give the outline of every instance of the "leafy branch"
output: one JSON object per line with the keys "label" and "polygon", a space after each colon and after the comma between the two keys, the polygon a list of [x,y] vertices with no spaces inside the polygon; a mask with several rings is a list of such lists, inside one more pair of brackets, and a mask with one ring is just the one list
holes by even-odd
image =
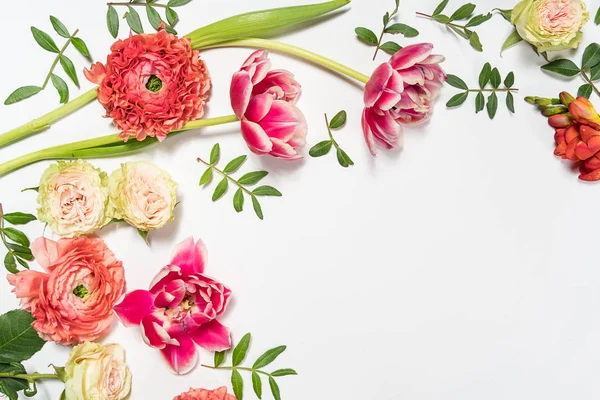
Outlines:
{"label": "leafy branch", "polygon": [[[490,13],[472,16],[475,10],[476,4],[468,3],[462,6],[449,16],[442,14],[447,5],[450,0],[443,0],[436,8],[432,14],[428,14],[420,12],[416,12],[417,15],[431,19],[446,26],[460,36],[469,41],[470,45],[476,50],[482,52],[483,48],[478,34],[469,28],[481,25],[492,18],[492,14]],[[470,19],[463,25],[456,23],[453,21],[466,20]]]}
{"label": "leafy branch", "polygon": [[[448,107],[456,107],[463,104],[467,99],[470,93],[477,93],[475,101],[475,109],[477,114],[486,107],[490,120],[495,117],[498,107],[498,92],[506,92],[506,105],[510,112],[514,113],[514,96],[511,92],[520,90],[513,87],[515,78],[512,71],[504,78],[504,88],[499,87],[502,83],[502,78],[498,69],[491,67],[490,63],[485,63],[479,77],[479,89],[470,89],[466,83],[460,78],[454,75],[448,74],[447,79],[447,83],[451,86],[463,90],[463,92],[456,95],[451,98],[446,105]],[[489,92],[490,94],[487,99],[487,106],[484,92]],[[487,87],[489,83],[492,87]]]}
{"label": "leafy branch", "polygon": [[591,43],[585,50],[582,57],[581,67],[577,66],[574,62],[568,59],[556,59],[540,68],[570,78],[580,75],[586,83],[581,86],[578,91],[578,96],[583,96],[589,98],[594,91],[600,97],[600,90],[593,82],[600,80],[600,45],[596,43]]}
{"label": "leafy branch", "polygon": [[202,367],[220,370],[231,370],[231,381],[234,393],[238,400],[243,400],[244,382],[240,371],[251,372],[252,383],[254,392],[260,400],[263,394],[261,375],[268,377],[268,381],[271,392],[275,400],[281,400],[280,390],[275,378],[292,375],[298,375],[295,370],[287,368],[279,369],[269,373],[262,369],[270,364],[280,355],[286,350],[287,346],[278,346],[267,351],[257,358],[252,367],[244,367],[240,366],[247,354],[251,338],[251,333],[246,333],[232,351],[232,366],[221,366],[225,360],[226,352],[216,352],[214,356],[214,366],[211,366],[202,364]]}
{"label": "leafy branch", "polygon": [[[111,2],[107,3],[108,8],[106,17],[108,30],[115,39],[118,35],[119,27],[119,15],[115,8],[120,6],[127,7],[127,11],[123,17],[133,32],[140,34],[144,32],[140,16],[134,7],[145,7],[146,13],[149,23],[155,30],[159,29],[161,23],[163,22],[168,33],[177,34],[174,28],[179,20],[178,14],[173,8],[179,7],[189,3],[193,0],[169,0],[167,4],[159,4],[156,0],[136,1],[132,0],[127,2]],[[166,23],[162,18],[156,8],[165,9],[165,15]]]}
{"label": "leafy branch", "polygon": [[6,248],[7,252],[4,258],[4,264],[6,269],[11,273],[18,273],[17,262],[24,268],[29,269],[27,261],[33,261],[34,257],[30,248],[30,241],[26,235],[21,231],[12,227],[5,227],[5,222],[15,225],[22,225],[37,219],[34,215],[16,212],[5,214],[3,212],[2,204],[0,204],[0,239]]}
{"label": "leafy branch", "polygon": [[213,202],[219,200],[227,191],[230,182],[238,188],[233,198],[233,207],[238,213],[243,210],[244,202],[244,194],[251,197],[254,210],[259,219],[263,220],[263,215],[262,208],[257,197],[262,196],[271,196],[280,197],[283,195],[278,190],[271,186],[259,186],[252,190],[248,189],[247,186],[251,186],[256,184],[261,180],[268,175],[268,171],[257,171],[246,173],[237,180],[230,175],[238,170],[247,159],[246,155],[239,156],[229,162],[223,169],[219,169],[216,165],[219,161],[220,157],[220,147],[218,143],[213,146],[210,156],[210,162],[207,162],[198,157],[197,161],[203,163],[208,167],[201,177],[199,184],[201,186],[208,184],[212,179],[215,172],[224,177],[217,185],[212,197]]}
{"label": "leafy branch", "polygon": [[373,58],[374,61],[380,49],[389,54],[394,54],[403,47],[392,41],[387,42],[382,44],[383,38],[386,33],[391,34],[402,34],[404,37],[409,38],[418,36],[419,32],[414,28],[405,24],[397,23],[390,26],[388,25],[398,13],[399,5],[399,0],[395,0],[395,8],[391,13],[387,11],[383,18],[383,28],[379,37],[370,29],[362,27],[357,27],[355,30],[356,35],[365,43],[371,46],[377,46]]}
{"label": "leafy branch", "polygon": [[342,110],[336,114],[330,123],[326,113],[325,116],[325,121],[330,139],[318,143],[309,150],[310,157],[320,157],[329,153],[332,147],[336,147],[337,158],[339,163],[342,167],[346,168],[355,163],[352,160],[348,155],[339,145],[332,135],[332,129],[339,129],[345,124],[347,117],[346,111]]}
{"label": "leafy branch", "polygon": [[53,85],[59,93],[61,105],[69,101],[69,89],[67,83],[59,76],[54,73],[55,68],[59,62],[66,74],[79,89],[79,83],[74,63],[64,54],[71,43],[84,57],[89,57],[89,51],[84,41],[76,36],[80,30],[77,29],[71,34],[62,22],[54,16],[50,16],[50,20],[56,33],[67,40],[60,50],[50,35],[43,31],[35,27],[31,27],[32,34],[36,42],[45,50],[57,54],[41,86],[30,85],[21,87],[12,92],[4,102],[5,105],[9,105],[33,96],[45,89],[51,79]]}

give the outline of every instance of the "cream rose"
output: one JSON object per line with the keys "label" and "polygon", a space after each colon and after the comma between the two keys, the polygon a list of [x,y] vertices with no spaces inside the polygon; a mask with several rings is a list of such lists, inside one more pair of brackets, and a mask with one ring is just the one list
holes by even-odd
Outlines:
{"label": "cream rose", "polygon": [[65,366],[65,394],[67,400],[122,400],[130,393],[132,377],[129,369],[125,362],[125,351],[119,344],[102,345],[90,342],[85,342],[74,347]]}
{"label": "cream rose", "polygon": [[177,201],[176,194],[177,184],[171,179],[170,175],[153,164],[146,162],[131,162],[122,164],[121,168],[112,173],[109,180],[110,198],[117,215],[140,230],[146,232],[160,228],[173,219],[173,211]]}
{"label": "cream rose", "polygon": [[109,203],[108,175],[85,161],[79,160],[72,162],[59,162],[50,166],[43,174],[40,183],[38,199],[38,220],[47,223],[51,230],[62,237],[74,237],[91,234],[110,222],[112,218],[112,209]]}
{"label": "cream rose", "polygon": [[520,36],[525,40],[537,48],[538,52],[557,51],[578,47],[582,40],[581,28],[589,21],[590,16],[585,3],[581,0],[523,0],[515,6],[512,12],[511,21],[515,26]]}

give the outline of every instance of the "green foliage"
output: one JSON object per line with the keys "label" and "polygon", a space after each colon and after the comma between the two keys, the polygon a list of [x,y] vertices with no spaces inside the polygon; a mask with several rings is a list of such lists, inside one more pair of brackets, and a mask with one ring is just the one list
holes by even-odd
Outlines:
{"label": "green foliage", "polygon": [[[108,7],[106,17],[107,27],[110,34],[116,39],[119,32],[119,15],[115,6],[123,6],[128,8],[123,17],[127,24],[132,31],[139,34],[144,33],[144,30],[141,17],[135,7],[144,7],[147,20],[154,30],[158,30],[162,22],[165,26],[165,28],[169,33],[177,35],[177,31],[174,28],[179,20],[178,14],[173,8],[179,7],[189,3],[193,0],[171,0],[164,4],[160,4],[158,1],[146,0],[146,2],[132,2],[108,3]],[[158,9],[163,9],[165,14],[165,20],[161,16]]]}
{"label": "green foliage", "polygon": [[2,206],[0,203],[0,239],[6,248],[7,252],[4,257],[4,267],[11,273],[19,273],[17,263],[28,270],[29,268],[27,261],[32,261],[34,258],[30,248],[30,241],[26,235],[21,231],[12,227],[5,227],[5,222],[15,225],[22,225],[37,219],[36,217],[30,214],[20,213],[12,213],[4,214]]}
{"label": "green foliage", "polygon": [[320,157],[328,154],[333,147],[335,146],[338,162],[341,166],[346,168],[354,164],[353,160],[348,155],[339,145],[332,135],[332,129],[339,129],[345,124],[347,117],[346,111],[342,110],[336,114],[330,123],[328,119],[327,114],[325,114],[325,119],[330,139],[322,141],[313,146],[309,151],[309,155],[312,157]]}

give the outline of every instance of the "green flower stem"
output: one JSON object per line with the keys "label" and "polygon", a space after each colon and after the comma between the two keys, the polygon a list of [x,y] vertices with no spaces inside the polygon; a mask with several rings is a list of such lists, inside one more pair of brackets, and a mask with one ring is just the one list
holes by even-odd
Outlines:
{"label": "green flower stem", "polygon": [[338,144],[334,138],[331,130],[329,120],[327,116],[327,114],[325,114],[324,117],[325,117],[326,125],[328,130],[328,134],[331,140],[331,141],[336,149],[336,150],[340,150],[340,148]]}
{"label": "green flower stem", "polygon": [[63,46],[60,50],[52,64],[50,70],[47,75],[42,86],[42,89],[45,89],[48,83],[55,68],[64,52],[72,41],[72,39],[76,36],[79,31],[77,28],[72,35],[71,35]]}
{"label": "green flower stem", "polygon": [[324,66],[365,84],[369,81],[370,77],[325,57],[301,48],[280,42],[270,40],[253,38],[255,39],[251,39],[239,40],[207,46],[206,48],[237,47],[263,48],[293,55],[317,64]]}
{"label": "green flower stem", "polygon": [[9,378],[25,380],[29,382],[35,382],[36,380],[47,379],[61,379],[55,374],[41,374],[37,373],[27,374],[16,374],[13,372],[8,372],[4,373],[0,373],[0,378]]}
{"label": "green flower stem", "polygon": [[93,101],[97,96],[96,87],[84,93],[78,97],[52,111],[21,126],[1,134],[0,135],[0,148],[6,146],[6,145],[24,138],[32,134],[40,132],[50,127],[52,123],[60,119]]}
{"label": "green flower stem", "polygon": [[197,158],[197,161],[202,163],[216,171],[224,177],[226,178],[234,184],[245,192],[250,196],[253,197],[255,196],[252,192],[247,189],[236,180],[226,173],[212,164],[208,163],[200,158]]}
{"label": "green flower stem", "polygon": [[[144,141],[138,142],[134,141],[126,143],[115,134],[105,136],[71,143],[41,150],[25,155],[4,163],[0,165],[0,177],[28,165],[44,160],[65,159],[98,158],[119,156],[133,153],[158,142],[156,138],[148,137]],[[184,126],[181,130],[170,133],[168,137],[173,137],[185,131],[210,126],[225,124],[239,121],[235,115],[202,119],[190,122]]]}
{"label": "green flower stem", "polygon": [[201,366],[206,368],[218,370],[241,370],[251,372],[256,372],[256,373],[271,377],[272,375],[266,372],[256,369],[245,367],[218,367],[202,364],[201,365]]}
{"label": "green flower stem", "polygon": [[597,95],[600,96],[600,90],[596,87],[591,79],[583,69],[580,69],[580,72],[582,76],[587,83],[591,85]]}

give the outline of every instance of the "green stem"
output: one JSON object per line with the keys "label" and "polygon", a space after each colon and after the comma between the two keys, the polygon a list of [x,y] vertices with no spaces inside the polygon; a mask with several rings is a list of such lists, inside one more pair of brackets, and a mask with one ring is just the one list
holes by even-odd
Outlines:
{"label": "green stem", "polygon": [[197,161],[202,163],[216,171],[231,182],[237,186],[249,195],[249,196],[254,197],[254,194],[243,186],[236,180],[226,173],[212,164],[208,163],[200,158],[197,158]]}
{"label": "green stem", "polygon": [[269,373],[256,369],[244,367],[216,367],[208,365],[202,364],[201,365],[201,366],[206,368],[218,370],[232,370],[236,369],[237,370],[241,370],[250,372],[254,372],[267,376],[272,376]]}
{"label": "green stem", "polygon": [[50,127],[51,124],[69,114],[91,102],[97,97],[97,92],[95,88],[84,93],[78,97],[54,110],[38,118],[34,119],[23,125],[1,134],[0,135],[0,148],[6,146],[6,145],[24,138],[32,134],[40,132]]}
{"label": "green stem", "polygon": [[13,372],[7,372],[5,373],[0,373],[0,378],[9,378],[25,380],[29,382],[33,382],[37,380],[46,379],[60,379],[56,374],[41,374],[37,373],[27,374],[16,374]]}
{"label": "green stem", "polygon": [[[435,21],[445,25],[452,26],[457,27],[455,28],[465,29],[467,28],[466,25],[461,25],[450,22],[444,23],[437,21]],[[434,16],[420,12],[416,12],[417,15],[421,16],[434,20]]]}
{"label": "green stem", "polygon": [[600,96],[600,90],[596,87],[591,79],[583,69],[580,69],[580,71],[584,80],[588,82],[592,87],[598,96]]}
{"label": "green stem", "polygon": [[[110,157],[134,153],[159,141],[155,138],[149,137],[141,142],[136,142],[124,143],[117,134],[112,134],[96,138],[80,141],[41,150],[22,156],[4,163],[0,165],[0,177],[28,165],[44,160],[65,159],[96,158]],[[238,118],[234,115],[220,117],[203,119],[190,122],[178,131],[171,132],[168,137],[173,137],[185,131],[204,127],[224,124],[228,123],[237,122]]]}
{"label": "green stem", "polygon": [[329,136],[336,150],[338,150],[340,149],[338,144],[335,140],[332,134],[327,114],[324,115],[326,123],[326,124],[328,131]]}
{"label": "green stem", "polygon": [[304,49],[291,45],[275,41],[263,39],[250,39],[240,40],[217,44],[206,47],[207,48],[238,47],[263,48],[293,55],[309,61],[326,67],[366,84],[370,77],[325,57]]}
{"label": "green stem", "polygon": [[57,64],[64,52],[72,41],[72,39],[76,36],[79,31],[77,28],[72,35],[71,35],[63,46],[60,50],[51,66],[51,68],[46,77],[42,86],[42,89],[45,89]]}
{"label": "green stem", "polygon": [[168,8],[168,6],[163,4],[151,3],[146,3],[126,2],[109,2],[108,1],[107,6],[132,6],[153,7],[157,7]]}
{"label": "green stem", "polygon": [[467,92],[506,92],[519,91],[519,89],[513,88],[497,88],[495,89],[468,89]]}

